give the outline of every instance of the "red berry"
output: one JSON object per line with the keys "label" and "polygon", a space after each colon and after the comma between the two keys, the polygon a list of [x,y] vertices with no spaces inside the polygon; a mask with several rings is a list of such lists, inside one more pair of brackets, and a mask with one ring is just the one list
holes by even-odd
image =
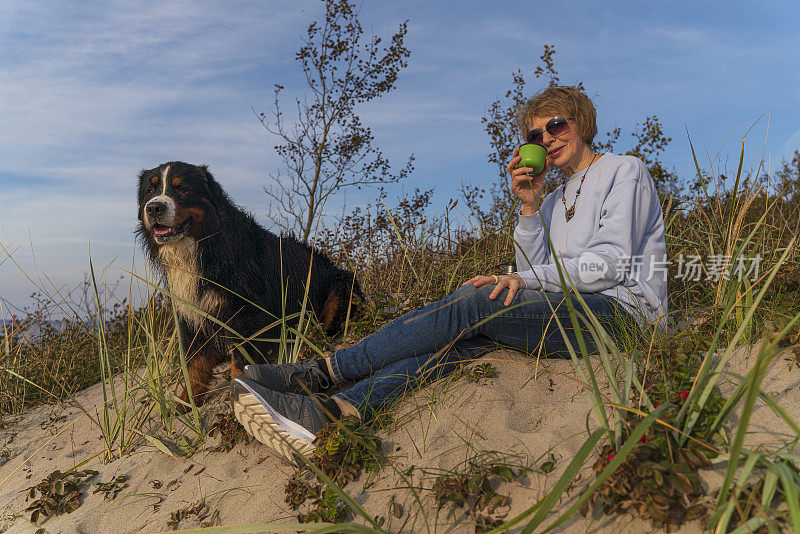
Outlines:
{"label": "red berry", "polygon": [[658,402],[654,402],[654,408],[656,408],[660,405],[659,404]]}
{"label": "red berry", "polygon": [[684,390],[683,390],[678,393],[679,398],[683,399],[684,401],[688,396],[688,392]]}
{"label": "red berry", "polygon": [[646,442],[646,435],[642,435],[639,439],[638,441],[641,443]]}
{"label": "red berry", "polygon": [[607,457],[608,460],[612,460],[615,456],[612,452],[611,454],[608,454]]}

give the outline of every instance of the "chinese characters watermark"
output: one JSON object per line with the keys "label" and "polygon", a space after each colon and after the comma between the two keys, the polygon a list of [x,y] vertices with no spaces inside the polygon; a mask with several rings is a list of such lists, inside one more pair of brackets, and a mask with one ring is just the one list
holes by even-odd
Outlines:
{"label": "chinese characters watermark", "polygon": [[[729,280],[734,278],[740,281],[747,279],[754,282],[759,278],[761,256],[738,256],[732,260],[731,256],[718,254],[705,257],[698,255],[687,255],[681,254],[669,261],[665,256],[661,259],[637,255],[617,258],[613,266],[617,281],[628,279],[636,281],[650,281],[658,277],[663,281],[667,280],[669,267],[673,264],[676,268],[673,279],[698,282],[702,280],[717,282],[721,279]],[[610,265],[598,255],[591,252],[586,252],[579,257],[578,266],[580,280],[585,283],[591,283],[604,277],[606,272],[610,270]]]}

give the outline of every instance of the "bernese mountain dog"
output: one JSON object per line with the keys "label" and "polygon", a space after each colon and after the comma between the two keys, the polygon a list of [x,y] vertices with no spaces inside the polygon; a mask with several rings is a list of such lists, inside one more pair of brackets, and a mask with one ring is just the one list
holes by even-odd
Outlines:
{"label": "bernese mountain dog", "polygon": [[[288,235],[279,236],[261,227],[252,216],[234,204],[206,167],[174,161],[140,172],[138,190],[138,235],[148,258],[163,277],[178,318],[177,326],[187,358],[192,397],[199,406],[208,390],[214,368],[231,356],[231,373],[236,377],[247,362],[242,350],[256,363],[271,363],[276,360],[281,328],[280,323],[263,332],[265,327],[284,317],[298,317],[306,292],[306,281],[310,280],[305,308],[315,314],[326,335],[335,335],[340,332],[349,309],[364,298],[352,272],[338,268],[322,253]],[[229,330],[210,320],[210,316],[227,325]],[[185,388],[180,398],[188,403],[188,393]]]}

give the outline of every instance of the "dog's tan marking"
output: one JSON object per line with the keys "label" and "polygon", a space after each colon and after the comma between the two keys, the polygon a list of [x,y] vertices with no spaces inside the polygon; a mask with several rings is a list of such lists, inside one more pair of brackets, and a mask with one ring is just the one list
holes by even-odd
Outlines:
{"label": "dog's tan marking", "polygon": [[195,239],[200,239],[205,219],[205,210],[200,207],[195,207],[191,208],[180,208],[176,209],[176,220],[184,221],[189,217],[193,218],[192,219],[191,227],[187,233]]}
{"label": "dog's tan marking", "polygon": [[231,364],[230,368],[231,376],[231,380],[237,377],[244,375],[242,370],[237,366],[235,355],[232,351],[231,356]]}
{"label": "dog's tan marking", "polygon": [[[209,384],[212,378],[214,368],[216,364],[213,360],[196,354],[191,360],[187,368],[193,396],[196,405],[200,405],[204,403],[206,394],[209,392]],[[185,402],[189,402],[188,390],[184,386],[180,398]],[[185,413],[190,409],[182,405],[179,405],[179,411]]]}
{"label": "dog's tan marking", "polygon": [[335,293],[331,293],[324,303],[321,315],[321,318],[323,326],[323,330],[327,333],[333,328],[335,318],[343,303],[339,295]]}
{"label": "dog's tan marking", "polygon": [[159,181],[159,177],[156,175],[155,175],[150,178],[150,182],[153,186],[154,185]]}
{"label": "dog's tan marking", "polygon": [[178,187],[181,183],[181,179],[182,178],[176,177],[171,180],[172,187]]}

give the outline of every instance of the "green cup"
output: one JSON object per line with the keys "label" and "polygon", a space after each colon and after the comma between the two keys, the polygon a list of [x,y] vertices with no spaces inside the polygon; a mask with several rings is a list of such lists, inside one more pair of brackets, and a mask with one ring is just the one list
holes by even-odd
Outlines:
{"label": "green cup", "polygon": [[536,143],[525,143],[519,147],[519,153],[521,160],[517,167],[529,167],[534,170],[527,175],[536,175],[542,172],[545,167],[547,152],[545,147]]}

